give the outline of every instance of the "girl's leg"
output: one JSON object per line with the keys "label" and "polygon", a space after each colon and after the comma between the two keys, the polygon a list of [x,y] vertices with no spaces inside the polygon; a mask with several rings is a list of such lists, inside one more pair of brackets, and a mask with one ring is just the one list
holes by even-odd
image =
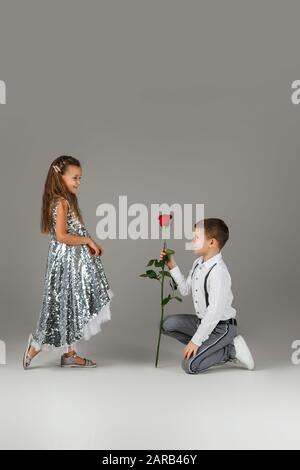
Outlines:
{"label": "girl's leg", "polygon": [[40,349],[35,349],[31,344],[33,338],[31,333],[28,340],[28,343],[23,356],[23,368],[26,369],[30,366],[32,360],[40,351]]}
{"label": "girl's leg", "polygon": [[[40,350],[36,350],[33,346],[30,346],[28,353],[32,359],[40,352]],[[75,348],[70,346],[69,348],[68,346],[68,352],[63,355],[66,357],[68,357],[76,353]],[[75,363],[83,365],[85,363],[85,359],[77,355],[75,359]]]}

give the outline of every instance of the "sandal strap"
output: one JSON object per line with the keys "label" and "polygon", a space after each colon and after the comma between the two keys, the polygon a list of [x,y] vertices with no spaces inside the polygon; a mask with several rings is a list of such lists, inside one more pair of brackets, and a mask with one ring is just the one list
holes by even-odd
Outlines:
{"label": "sandal strap", "polygon": [[73,353],[67,356],[64,355],[69,353],[67,353],[63,354],[63,357],[76,357],[77,355],[77,354],[74,350]]}
{"label": "sandal strap", "polygon": [[28,351],[25,356],[25,360],[26,366],[29,366],[31,362],[32,358],[29,354]]}
{"label": "sandal strap", "polygon": [[[80,367],[83,367],[92,366],[93,364],[92,360],[85,358],[81,358],[84,359],[84,363],[80,365],[82,366]],[[75,350],[70,356],[65,356],[63,357],[69,358],[73,358],[75,363],[75,358],[77,357],[81,357],[76,354]]]}

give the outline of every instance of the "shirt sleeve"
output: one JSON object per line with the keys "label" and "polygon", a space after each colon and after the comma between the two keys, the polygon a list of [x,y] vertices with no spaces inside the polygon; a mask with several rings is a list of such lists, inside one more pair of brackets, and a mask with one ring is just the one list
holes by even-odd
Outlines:
{"label": "shirt sleeve", "polygon": [[206,310],[206,313],[193,337],[191,339],[192,342],[199,346],[207,339],[221,319],[223,314],[227,296],[231,288],[231,280],[229,275],[222,269],[212,270],[209,276],[209,304]]}
{"label": "shirt sleeve", "polygon": [[192,268],[189,273],[189,274],[186,280],[184,276],[181,272],[178,266],[176,266],[170,270],[170,273],[172,277],[176,283],[180,292],[182,296],[185,296],[189,294],[191,290],[192,280],[192,274],[195,262]]}

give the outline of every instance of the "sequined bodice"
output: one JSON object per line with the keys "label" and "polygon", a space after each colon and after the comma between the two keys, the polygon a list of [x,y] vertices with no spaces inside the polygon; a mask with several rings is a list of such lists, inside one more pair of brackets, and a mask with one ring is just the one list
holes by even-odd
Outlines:
{"label": "sequined bodice", "polygon": [[[84,224],[81,223],[76,217],[72,209],[68,206],[67,221],[67,226],[66,228],[68,233],[70,233],[74,235],[85,236],[90,236],[89,233]],[[57,208],[59,201],[60,200],[57,200],[53,202],[52,209],[52,224],[50,238],[51,236],[51,241],[57,241],[55,229],[56,224]]]}

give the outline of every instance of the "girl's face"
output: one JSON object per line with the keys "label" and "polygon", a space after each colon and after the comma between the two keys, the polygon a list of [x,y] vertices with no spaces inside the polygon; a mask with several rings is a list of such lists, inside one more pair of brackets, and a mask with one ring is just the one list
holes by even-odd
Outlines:
{"label": "girl's face", "polygon": [[80,167],[73,165],[68,165],[65,172],[62,176],[62,178],[67,187],[67,188],[70,192],[75,194],[80,185],[82,176],[82,172]]}

